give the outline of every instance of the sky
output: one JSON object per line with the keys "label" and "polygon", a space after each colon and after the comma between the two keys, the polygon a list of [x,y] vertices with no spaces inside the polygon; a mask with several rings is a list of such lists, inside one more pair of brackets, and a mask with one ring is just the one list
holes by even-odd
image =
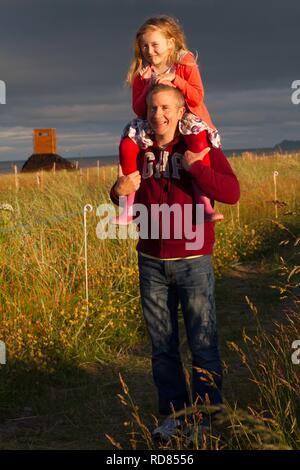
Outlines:
{"label": "sky", "polygon": [[0,81],[6,85],[5,104],[0,104],[0,161],[13,161],[27,159],[32,153],[32,129],[54,127],[57,131],[58,153],[65,158],[116,155],[122,127],[134,116],[131,106],[131,90],[123,84],[132,55],[132,46],[137,29],[150,16],[165,14],[177,17],[183,26],[190,50],[198,53],[198,62],[205,88],[205,103],[219,131],[224,149],[271,147],[284,139],[300,140],[300,106],[292,103],[292,82],[300,79],[300,63],[299,32],[300,0],[159,0],[0,0]]}

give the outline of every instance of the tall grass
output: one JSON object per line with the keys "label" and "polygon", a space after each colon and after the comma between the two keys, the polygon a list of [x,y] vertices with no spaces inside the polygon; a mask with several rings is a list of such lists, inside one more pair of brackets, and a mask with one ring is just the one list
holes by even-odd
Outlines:
{"label": "tall grass", "polygon": [[273,321],[272,328],[266,329],[261,325],[259,312],[249,299],[245,298],[257,322],[257,334],[250,338],[247,334],[243,334],[244,346],[240,347],[233,342],[228,345],[238,352],[243,362],[249,370],[252,380],[259,389],[260,402],[256,411],[268,418],[269,429],[282,435],[286,446],[292,449],[300,450],[300,382],[299,365],[293,363],[292,358],[293,351],[292,346],[293,342],[300,339],[300,311],[299,307],[300,299],[299,293],[300,279],[299,253],[297,249],[300,242],[300,238],[292,237],[285,240],[285,245],[292,244],[295,249],[289,262],[281,258],[280,276],[277,284],[271,286],[280,292],[282,303],[282,309],[285,314],[280,321]]}
{"label": "tall grass", "polygon": [[[84,241],[83,232],[83,206],[88,203],[96,209],[100,203],[109,202],[109,190],[116,177],[116,168],[105,168],[98,174],[97,169],[89,169],[89,173],[63,172],[44,174],[38,185],[36,175],[20,175],[18,190],[13,175],[0,176],[0,340],[6,343],[8,364],[0,370],[12,373],[14,364],[29,369],[33,367],[51,373],[63,367],[65,363],[82,364],[90,362],[106,362],[129,351],[143,339],[145,331],[140,308],[135,240],[99,240],[96,235],[96,227],[99,220],[95,209],[88,217],[88,243],[90,303],[88,310],[85,303]],[[276,251],[279,242],[284,242],[286,233],[295,234],[299,227],[299,178],[300,154],[260,157],[250,155],[230,160],[240,180],[242,192],[239,207],[218,205],[218,209],[225,214],[225,222],[218,225],[214,261],[217,275],[221,277],[228,268],[247,260],[256,258],[270,249]],[[300,336],[296,317],[291,315],[285,327],[279,326],[273,339],[261,332],[251,345],[251,351],[274,351],[271,360],[263,356],[258,360],[264,365],[253,372],[253,377],[260,389],[275,424],[272,431],[281,433],[283,427],[293,429],[284,439],[288,446],[296,448],[299,440],[297,424],[293,421],[299,412],[292,407],[299,389],[288,389],[295,377],[287,376],[288,345],[293,334]],[[275,220],[273,170],[278,170],[278,200],[279,218]],[[2,208],[1,204],[11,204],[13,212]],[[279,413],[278,408],[283,399],[284,404]]]}
{"label": "tall grass", "polygon": [[[124,351],[140,339],[139,331],[143,329],[139,303],[138,280],[135,246],[135,240],[99,240],[96,236],[96,227],[99,220],[95,210],[88,217],[88,242],[90,305],[88,313],[85,304],[85,292],[83,230],[83,208],[86,203],[92,204],[95,209],[101,203],[109,201],[109,190],[116,176],[116,168],[105,168],[98,174],[96,169],[90,169],[88,173],[68,173],[44,174],[42,185],[37,185],[36,175],[19,175],[19,191],[14,188],[14,176],[1,176],[0,203],[9,203],[14,209],[13,214],[0,209],[0,276],[1,290],[0,295],[1,337],[7,344],[8,356],[36,363],[42,367],[53,367],[64,356],[76,358],[77,361],[104,360],[109,354]],[[241,181],[240,219],[237,221],[237,207],[223,206],[219,208],[225,213],[225,223],[218,224],[215,251],[215,269],[218,276],[227,268],[268,248],[271,239],[282,236],[274,223],[274,206],[272,202],[273,186],[272,170],[279,170],[278,197],[287,204],[280,212],[280,218],[287,226],[295,224],[299,191],[296,174],[300,159],[298,155],[252,159],[232,158],[232,163]],[[284,215],[287,211],[293,215]]]}

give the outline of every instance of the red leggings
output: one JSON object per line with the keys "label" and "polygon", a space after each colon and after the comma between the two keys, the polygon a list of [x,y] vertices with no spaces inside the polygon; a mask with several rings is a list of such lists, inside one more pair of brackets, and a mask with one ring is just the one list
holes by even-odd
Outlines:
{"label": "red leggings", "polygon": [[[140,151],[139,147],[130,137],[126,137],[121,140],[119,147],[119,154],[120,162],[124,175],[127,175],[137,170],[137,156]],[[210,146],[207,136],[207,131],[203,131],[197,134],[184,135],[184,139],[186,143],[189,150],[195,153],[199,153],[205,148]],[[205,166],[210,166],[209,153],[205,155],[202,161]]]}

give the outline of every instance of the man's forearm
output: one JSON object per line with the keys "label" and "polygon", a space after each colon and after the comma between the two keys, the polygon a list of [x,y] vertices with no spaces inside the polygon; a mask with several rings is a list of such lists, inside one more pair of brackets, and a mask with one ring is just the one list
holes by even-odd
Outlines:
{"label": "man's forearm", "polygon": [[119,197],[116,192],[115,189],[116,184],[115,182],[110,191],[110,198],[113,203],[117,205],[119,205]]}
{"label": "man's forearm", "polygon": [[190,169],[190,173],[196,183],[205,195],[212,199],[223,203],[234,204],[239,200],[240,194],[240,188],[239,183],[226,157],[221,149],[211,148],[210,155],[211,167],[207,167],[200,161],[195,162]]}
{"label": "man's forearm", "polygon": [[[110,198],[114,203],[119,205],[119,198],[127,196],[132,193],[137,191],[139,189],[141,181],[141,176],[138,170],[128,175],[121,174],[118,179],[113,186],[110,191]],[[123,171],[120,168],[119,171]]]}

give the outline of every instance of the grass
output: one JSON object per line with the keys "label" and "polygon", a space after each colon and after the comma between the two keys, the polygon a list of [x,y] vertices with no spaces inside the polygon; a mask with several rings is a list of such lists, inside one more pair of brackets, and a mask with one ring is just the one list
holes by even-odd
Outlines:
{"label": "grass", "polygon": [[[110,188],[116,176],[116,167],[83,172],[30,175],[19,175],[17,187],[14,175],[1,176],[0,198],[0,338],[6,343],[8,359],[6,366],[0,366],[0,448],[112,448],[105,434],[111,435],[124,448],[148,446],[147,440],[137,436],[138,445],[130,433],[140,429],[138,419],[149,429],[154,425],[156,412],[156,395],[151,377],[150,348],[140,310],[135,242],[131,240],[98,240],[95,229],[99,220],[95,211],[100,202],[108,202]],[[295,383],[296,366],[288,361],[292,340],[300,338],[299,325],[293,316],[287,319],[284,309],[292,316],[295,275],[289,276],[298,263],[294,258],[297,248],[296,242],[299,231],[299,154],[259,157],[248,155],[230,160],[240,180],[242,190],[239,208],[219,204],[218,209],[225,214],[225,222],[217,226],[217,240],[215,248],[216,296],[219,319],[220,343],[225,372],[224,392],[230,412],[220,425],[225,439],[215,440],[215,448],[242,448],[272,446],[297,448],[299,424],[297,395],[288,389],[288,384]],[[83,240],[83,206],[91,203],[95,210],[88,214],[89,306],[85,303],[84,247]],[[132,403],[140,409],[134,418],[116,396],[121,393],[120,372],[133,396]],[[278,220],[275,216],[273,170],[278,170],[277,187]],[[187,346],[183,336],[182,347],[185,363],[190,363]],[[265,366],[254,373],[253,362]],[[4,203],[12,205],[13,212],[1,208]],[[278,390],[289,398],[282,404]],[[279,346],[276,342],[276,335],[283,339]],[[253,315],[254,304],[260,315]],[[286,422],[280,416],[290,416]],[[274,354],[281,349],[285,354]],[[246,429],[239,434],[236,430]]]}

